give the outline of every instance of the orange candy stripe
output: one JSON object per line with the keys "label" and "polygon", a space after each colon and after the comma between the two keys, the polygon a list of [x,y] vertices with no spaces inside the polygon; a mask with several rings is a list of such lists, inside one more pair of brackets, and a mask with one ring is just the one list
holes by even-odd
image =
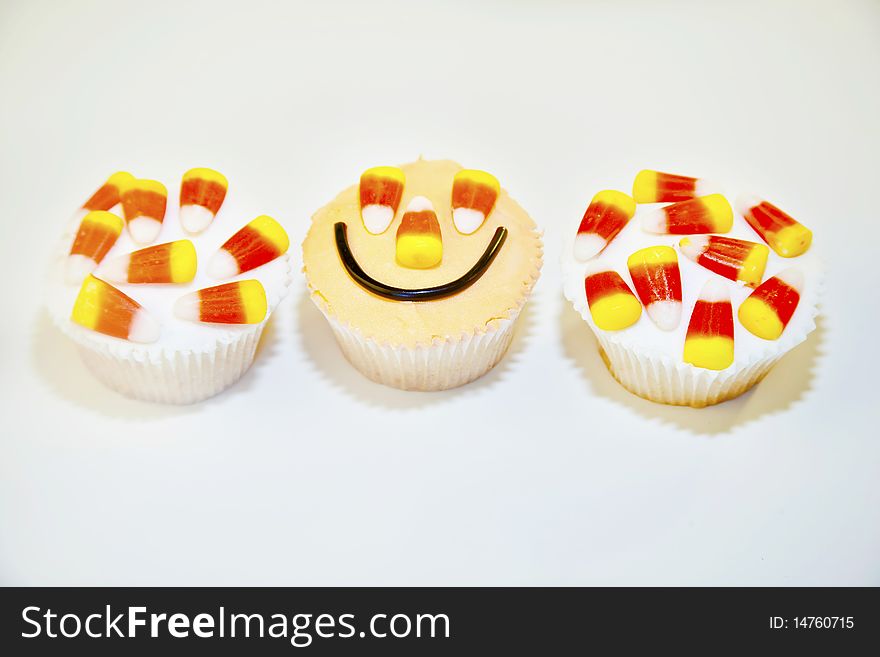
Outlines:
{"label": "orange candy stripe", "polygon": [[593,202],[587,208],[578,229],[577,233],[594,233],[610,242],[626,225],[630,218],[625,211],[616,205],[599,202]]}
{"label": "orange candy stripe", "polygon": [[751,294],[749,298],[762,301],[775,312],[783,327],[787,326],[799,303],[800,293],[795,289],[779,278],[774,276],[763,283]]}
{"label": "orange candy stripe", "polygon": [[[85,293],[87,286],[92,288],[94,296],[89,301],[95,305],[91,309],[92,325],[86,327],[103,334],[123,339],[128,339],[135,316],[142,308],[140,304],[113,286],[90,275],[84,282],[81,296]],[[74,314],[74,321],[81,319],[80,314],[75,307]]]}
{"label": "orange candy stripe", "polygon": [[486,217],[488,217],[494,206],[498,196],[496,190],[488,185],[483,184],[466,179],[456,179],[453,187],[452,196],[452,206],[453,210],[460,208],[466,208],[475,210],[480,212]]}
{"label": "orange candy stripe", "polygon": [[229,252],[235,259],[239,266],[239,273],[249,271],[275,259],[283,254],[276,244],[268,239],[258,230],[247,224],[224,243],[221,248]]}
{"label": "orange candy stripe", "polygon": [[247,315],[245,303],[241,293],[239,281],[198,290],[199,304],[199,320],[203,322],[231,324],[242,324],[247,323]]}
{"label": "orange candy stripe", "polygon": [[135,187],[131,187],[124,192],[122,196],[122,202],[126,220],[130,221],[138,217],[143,216],[149,217],[155,219],[161,223],[164,219],[167,200],[166,196],[155,191],[142,189]]}
{"label": "orange candy stripe", "polygon": [[194,177],[192,178],[184,178],[181,184],[180,199],[180,205],[198,205],[207,208],[211,213],[216,215],[223,203],[228,188],[216,181]]}
{"label": "orange candy stripe", "polygon": [[734,329],[732,307],[730,300],[720,301],[710,301],[698,299],[695,305],[687,331],[686,338],[711,337],[726,337],[732,340],[734,336]]}
{"label": "orange candy stripe", "polygon": [[619,293],[623,293],[634,297],[633,293],[622,278],[616,271],[609,270],[588,275],[585,279],[585,290],[588,302],[591,306],[601,299],[612,294]]}
{"label": "orange candy stripe", "polygon": [[360,178],[360,204],[362,208],[369,205],[379,205],[390,206],[396,212],[402,196],[404,186],[398,179],[366,173]]}
{"label": "orange candy stripe", "polygon": [[118,183],[123,179],[131,180],[131,175],[124,172],[120,172],[110,177],[82,206],[85,209],[90,211],[101,210],[109,210],[120,202],[121,191]]}
{"label": "orange candy stripe", "polygon": [[150,283],[161,284],[174,282],[171,259],[174,243],[170,242],[149,247],[133,252],[129,255],[128,282],[132,284],[146,284]]}
{"label": "orange candy stripe", "polygon": [[80,225],[70,251],[70,255],[81,255],[91,258],[97,263],[101,262],[116,242],[121,233],[122,223],[120,218],[118,230],[104,222],[89,221],[89,215],[86,215]]}
{"label": "orange candy stripe", "polygon": [[635,289],[639,298],[645,306],[657,301],[682,301],[682,287],[679,267],[677,262],[672,263],[655,263],[641,265],[629,268]]}
{"label": "orange candy stripe", "polygon": [[406,212],[403,216],[397,232],[398,237],[405,235],[432,235],[441,238],[441,232],[438,220],[433,210],[423,210],[425,211]]}

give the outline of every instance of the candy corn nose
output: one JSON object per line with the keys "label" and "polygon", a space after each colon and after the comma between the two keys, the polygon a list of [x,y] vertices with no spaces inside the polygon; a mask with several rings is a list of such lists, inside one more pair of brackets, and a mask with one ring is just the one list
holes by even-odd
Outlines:
{"label": "candy corn nose", "polygon": [[442,238],[439,223],[430,200],[420,196],[412,199],[405,212],[397,233],[396,244],[396,258],[398,263],[403,266],[416,269],[425,269],[433,267],[440,263],[442,256]]}

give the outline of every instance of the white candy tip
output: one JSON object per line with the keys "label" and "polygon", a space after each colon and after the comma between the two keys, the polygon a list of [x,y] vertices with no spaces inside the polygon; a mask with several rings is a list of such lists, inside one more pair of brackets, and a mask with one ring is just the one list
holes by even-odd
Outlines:
{"label": "white candy tip", "polygon": [[656,208],[644,214],[641,219],[641,227],[646,232],[656,234],[663,234],[667,233],[667,223],[666,214],[663,208]]}
{"label": "white candy tip", "polygon": [[406,209],[406,212],[413,212],[434,211],[434,207],[431,201],[427,198],[423,196],[416,196],[411,199]]}
{"label": "white candy tip", "polygon": [[161,229],[161,223],[151,217],[140,216],[128,222],[128,227],[129,233],[134,241],[139,244],[144,245],[154,242],[158,236]]}
{"label": "white candy tip", "polygon": [[83,281],[97,266],[93,259],[81,254],[72,254],[68,256],[65,266],[65,279],[68,284],[73,285],[80,285]]}
{"label": "white candy tip", "polygon": [[575,236],[573,251],[575,257],[578,261],[585,262],[594,257],[604,249],[607,244],[607,240],[594,233],[580,233]]}
{"label": "white candy tip", "polygon": [[191,235],[197,234],[202,232],[210,225],[214,218],[214,214],[204,206],[192,204],[180,206],[179,215],[179,220],[184,230]]}
{"label": "white candy tip", "polygon": [[695,260],[704,252],[708,245],[709,240],[709,236],[705,235],[692,235],[680,240],[679,247],[682,253],[691,260]]}
{"label": "white candy tip", "polygon": [[750,209],[760,204],[763,200],[759,197],[751,194],[745,194],[737,196],[734,207],[738,215],[745,216]]}
{"label": "white candy tip", "polygon": [[699,197],[717,193],[723,193],[722,186],[715,181],[703,179],[698,179],[695,186],[695,193],[697,197]]}
{"label": "white candy tip", "polygon": [[217,279],[223,279],[235,276],[240,273],[238,264],[234,257],[226,250],[221,248],[210,258],[207,268],[208,275],[212,278]]}
{"label": "white candy tip", "polygon": [[456,229],[461,233],[467,235],[474,233],[482,225],[485,220],[485,216],[482,212],[473,209],[460,207],[453,210],[453,219]]}
{"label": "white candy tip", "polygon": [[106,260],[98,267],[97,272],[103,280],[113,283],[125,283],[128,279],[128,273],[130,260],[130,256],[128,254]]}
{"label": "white candy tip", "polygon": [[657,301],[649,304],[645,309],[649,317],[659,329],[666,331],[671,331],[678,327],[681,319],[682,311],[682,303],[677,301]]}
{"label": "white candy tip", "polygon": [[392,207],[385,205],[372,204],[363,207],[361,213],[364,225],[368,232],[372,234],[381,234],[386,230],[392,221],[394,216],[394,211]]}
{"label": "white candy tip", "polygon": [[128,339],[133,342],[142,343],[152,343],[159,339],[160,331],[160,325],[155,319],[144,310],[140,309],[134,315],[129,331]]}
{"label": "white candy tip", "polygon": [[179,298],[175,303],[173,309],[175,316],[181,319],[194,322],[199,321],[200,315],[200,299],[197,291],[185,295]]}
{"label": "white candy tip", "polygon": [[728,285],[719,278],[714,277],[708,279],[701,290],[699,296],[699,300],[710,302],[722,302],[730,300]]}
{"label": "white candy tip", "polygon": [[794,289],[799,293],[802,292],[804,284],[804,275],[800,269],[790,268],[777,273],[774,277],[780,280],[790,287]]}

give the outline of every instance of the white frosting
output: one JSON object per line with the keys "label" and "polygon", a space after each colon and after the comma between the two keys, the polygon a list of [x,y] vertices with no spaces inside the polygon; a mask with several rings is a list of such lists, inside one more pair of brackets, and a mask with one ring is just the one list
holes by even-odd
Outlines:
{"label": "white frosting", "polygon": [[[595,332],[623,347],[646,356],[667,358],[688,368],[694,367],[682,362],[683,345],[688,323],[698,296],[708,280],[715,279],[728,291],[733,302],[735,358],[732,368],[743,368],[761,359],[780,355],[800,343],[815,326],[814,320],[820,289],[822,268],[814,244],[804,256],[784,259],[771,250],[762,282],[784,270],[795,267],[803,274],[804,284],[800,302],[781,338],[775,341],[767,341],[753,335],[740,324],[736,316],[737,309],[753,289],[729,280],[695,263],[682,254],[678,244],[684,235],[656,235],[645,232],[642,227],[643,217],[655,212],[662,204],[638,204],[635,215],[617,237],[593,260],[587,263],[579,262],[575,256],[575,238],[581,217],[574,217],[566,233],[562,261],[565,295]],[[660,330],[645,312],[632,327],[617,331],[604,331],[596,327],[589,312],[584,287],[585,273],[597,267],[616,270],[635,293],[626,262],[629,255],[640,249],[656,245],[672,246],[677,251],[682,281],[683,297],[681,321],[674,330]],[[723,235],[765,244],[737,211],[732,230]],[[700,243],[696,236],[690,236],[693,242]]]}
{"label": "white frosting", "polygon": [[[71,311],[80,287],[79,283],[71,285],[64,280],[68,254],[83,215],[78,211],[64,232],[49,276],[48,307],[54,321],[72,338],[81,343],[107,346],[120,357],[157,360],[166,354],[180,350],[195,352],[212,352],[218,345],[230,343],[244,333],[256,331],[260,325],[219,325],[186,321],[174,315],[175,302],[185,295],[202,288],[236,280],[258,279],[266,290],[268,306],[266,321],[286,294],[291,279],[288,254],[248,272],[221,280],[208,276],[208,262],[222,244],[243,226],[261,213],[262,208],[242,206],[236,197],[233,179],[225,200],[216,217],[205,231],[197,235],[189,235],[178,220],[179,180],[166,179],[169,193],[166,215],[157,239],[149,245],[159,244],[181,239],[191,239],[197,252],[198,268],[195,279],[187,284],[152,285],[113,284],[119,289],[142,305],[160,327],[159,339],[151,344],[140,344],[104,335],[81,326],[70,320]],[[125,228],[122,234],[107,255],[104,262],[144,247],[133,240]],[[150,326],[144,325],[135,329],[143,329],[141,336],[149,334]],[[122,216],[121,207],[117,206],[112,211]],[[101,266],[93,273],[101,278]]]}

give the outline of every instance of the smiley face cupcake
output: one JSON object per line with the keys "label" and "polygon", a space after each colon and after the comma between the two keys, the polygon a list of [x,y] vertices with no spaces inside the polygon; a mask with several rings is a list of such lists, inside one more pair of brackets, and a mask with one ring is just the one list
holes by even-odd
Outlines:
{"label": "smiley face cupcake", "polygon": [[406,390],[443,390],[464,384],[485,374],[502,358],[511,341],[516,320],[540,273],[542,250],[541,238],[532,219],[500,186],[494,176],[483,171],[464,169],[453,161],[419,161],[399,167],[378,167],[364,171],[359,184],[349,187],[313,216],[312,225],[303,244],[303,267],[312,299],[327,319],[345,356],[358,370],[374,381]]}

